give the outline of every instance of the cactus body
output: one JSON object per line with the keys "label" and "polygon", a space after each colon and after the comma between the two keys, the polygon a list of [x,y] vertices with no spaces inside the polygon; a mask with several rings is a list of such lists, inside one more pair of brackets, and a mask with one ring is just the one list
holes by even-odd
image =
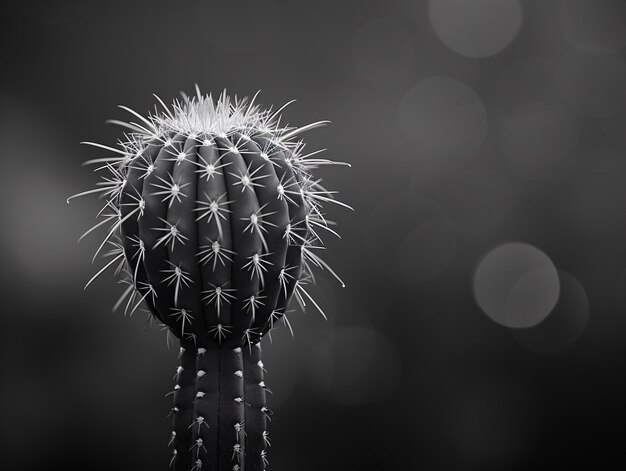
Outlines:
{"label": "cactus body", "polygon": [[280,127],[278,113],[221,95],[217,102],[199,92],[196,97],[175,101],[173,107],[146,118],[134,113],[139,122],[119,123],[130,129],[119,149],[93,144],[116,155],[94,160],[111,173],[97,189],[85,193],[100,192],[106,199],[103,223],[111,225],[96,255],[109,245],[113,248],[104,255],[110,259],[91,281],[107,268],[113,266],[129,286],[118,303],[132,313],[143,301],[151,314],[181,342],[180,365],[176,372],[173,396],[172,466],[177,470],[265,470],[270,440],[267,429],[268,412],[259,340],[282,319],[286,322],[288,304],[294,293],[302,307],[310,301],[317,306],[304,287],[313,280],[312,267],[331,270],[313,251],[321,247],[320,230],[332,231],[321,210],[323,201],[339,203],[309,172],[317,166],[336,162],[303,154],[304,144],[294,138],[302,131],[321,125],[323,121],[301,128]]}

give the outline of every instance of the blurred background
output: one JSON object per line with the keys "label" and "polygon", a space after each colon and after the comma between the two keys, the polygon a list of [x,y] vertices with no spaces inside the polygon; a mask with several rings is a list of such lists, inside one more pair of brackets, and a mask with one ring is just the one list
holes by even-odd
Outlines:
{"label": "blurred background", "polygon": [[178,349],[166,346],[165,334],[139,311],[130,318],[110,310],[122,289],[110,275],[82,290],[99,265],[89,263],[99,237],[76,240],[93,223],[100,201],[89,197],[66,204],[66,197],[93,186],[97,177],[80,163],[95,156],[84,140],[113,144],[122,132],[103,120],[127,118],[118,103],[145,113],[154,108],[154,92],[167,102],[197,84],[206,92],[251,95],[260,89],[259,102],[267,106],[298,99],[283,112],[287,122],[300,125],[326,118],[333,124],[305,135],[310,149],[328,148],[326,157],[352,163],[352,168],[326,169],[319,174],[356,212],[329,208],[329,219],[339,220],[342,240],[328,239],[327,259],[346,281],[346,289],[322,274],[315,291],[329,322],[313,311],[291,315],[295,340],[284,327],[263,343],[272,410],[270,469],[325,470],[514,470],[592,465],[598,470],[625,466],[626,266],[626,2],[619,0],[545,0],[232,1],[62,1],[4,0],[0,12],[0,75],[2,318],[2,468],[6,470],[63,469],[167,469],[170,398]]}

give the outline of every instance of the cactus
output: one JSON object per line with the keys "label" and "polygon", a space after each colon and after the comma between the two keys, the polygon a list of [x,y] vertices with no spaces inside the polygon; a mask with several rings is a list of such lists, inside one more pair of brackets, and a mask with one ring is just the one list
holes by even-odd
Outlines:
{"label": "cactus", "polygon": [[223,92],[216,102],[210,95],[202,95],[196,86],[197,96],[175,100],[169,108],[157,96],[161,109],[145,117],[122,105],[136,120],[128,123],[113,121],[127,129],[117,148],[89,142],[85,143],[113,154],[87,162],[107,172],[96,188],[73,196],[100,194],[106,203],[99,214],[102,219],[82,237],[105,225],[109,227],[93,258],[103,254],[104,266],[88,281],[87,286],[108,269],[113,269],[127,286],[116,305],[131,314],[143,304],[159,323],[180,342],[180,365],[175,373],[170,444],[172,451],[171,466],[176,470],[216,470],[253,471],[266,469],[270,441],[267,428],[271,412],[267,407],[260,339],[282,322],[290,327],[287,317],[289,301],[293,296],[303,308],[310,302],[326,317],[306,288],[315,281],[313,269],[325,269],[343,283],[316,252],[323,247],[321,231],[337,235],[321,212],[323,203],[335,203],[347,208],[310,173],[318,166],[343,163],[320,158],[317,151],[306,154],[299,134],[327,123],[323,120],[300,128],[281,126],[280,112],[285,108],[264,110],[252,101],[232,99]]}

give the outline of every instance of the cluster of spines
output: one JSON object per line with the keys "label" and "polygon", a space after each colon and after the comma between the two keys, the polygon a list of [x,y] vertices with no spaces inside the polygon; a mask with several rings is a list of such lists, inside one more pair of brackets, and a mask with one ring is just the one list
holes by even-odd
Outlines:
{"label": "cluster of spines", "polygon": [[175,372],[174,405],[170,413],[173,417],[173,428],[169,442],[173,450],[169,466],[175,470],[196,471],[218,470],[223,471],[264,471],[268,464],[268,451],[271,444],[267,427],[271,413],[266,404],[267,387],[264,380],[264,366],[261,360],[261,348],[258,343],[247,348],[218,348],[211,344],[206,348],[193,346],[181,347],[180,365]]}
{"label": "cluster of spines", "polygon": [[[241,232],[253,234],[260,243],[259,250],[233,268],[244,272],[262,288],[269,284],[272,290],[282,293],[283,303],[266,312],[262,322],[257,322],[257,312],[265,307],[264,296],[260,290],[239,299],[239,308],[250,316],[252,322],[235,333],[233,324],[221,318],[221,311],[236,300],[236,290],[227,278],[223,284],[208,284],[202,291],[202,301],[218,313],[215,322],[205,326],[202,334],[219,343],[236,334],[235,343],[255,343],[281,319],[286,323],[287,300],[293,294],[303,308],[309,301],[319,308],[305,289],[306,284],[314,281],[313,267],[334,271],[313,251],[322,247],[319,231],[324,229],[336,235],[321,211],[322,202],[334,202],[343,206],[309,173],[313,168],[335,162],[317,157],[318,151],[305,155],[303,142],[292,139],[301,132],[324,123],[320,122],[296,129],[280,125],[279,111],[263,111],[252,102],[232,101],[223,93],[215,105],[211,97],[198,93],[198,97],[175,102],[171,111],[162,103],[165,112],[144,118],[126,107],[140,122],[119,123],[131,129],[118,149],[98,144],[87,143],[112,152],[116,155],[89,161],[110,172],[95,189],[80,194],[100,193],[107,201],[99,214],[104,219],[84,234],[89,234],[97,228],[109,224],[105,238],[96,251],[95,258],[107,244],[113,247],[105,256],[110,259],[87,284],[91,282],[109,267],[113,267],[127,286],[115,307],[124,305],[126,312],[134,312],[144,301],[163,324],[168,325],[177,337],[198,341],[198,329],[190,329],[198,313],[179,304],[180,293],[197,281],[194,263],[187,263],[187,268],[168,259],[167,255],[188,243],[193,234],[180,227],[181,222],[158,216],[149,245],[136,228],[138,222],[156,201],[168,208],[181,207],[194,212],[196,222],[203,221],[214,227],[215,237],[206,238],[193,256],[200,265],[208,264],[214,269],[232,262],[237,254],[223,233],[230,229],[226,223],[227,216],[232,216],[230,205],[236,204],[236,195],[230,198],[225,188],[218,188],[216,175],[230,179],[230,192],[265,192],[268,175],[260,170],[265,162],[274,169],[277,181],[269,193],[300,216],[279,225],[271,221],[276,212],[268,209],[269,200],[236,221]],[[147,250],[163,250],[164,262],[159,268],[160,282],[173,290],[172,302],[166,313],[156,307],[159,287],[152,284],[144,274]],[[298,247],[296,258],[287,256],[285,264],[279,267],[270,262],[266,233],[280,231],[290,247]],[[182,181],[179,170],[183,163],[193,166],[198,178],[211,183],[212,195],[196,192],[196,202],[189,190],[190,181]],[[246,155],[251,142],[258,145],[256,169],[250,161],[244,169],[228,161],[228,154]],[[165,150],[172,170],[159,176],[154,149]],[[148,182],[151,190],[149,196],[136,188]],[[220,149],[210,159],[202,149]]]}

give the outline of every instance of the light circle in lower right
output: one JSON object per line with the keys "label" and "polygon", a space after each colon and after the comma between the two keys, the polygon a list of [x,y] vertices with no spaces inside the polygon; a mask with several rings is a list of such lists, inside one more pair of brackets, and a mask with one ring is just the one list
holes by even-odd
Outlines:
{"label": "light circle in lower right", "polygon": [[560,288],[557,270],[550,258],[538,248],[524,242],[510,242],[497,246],[485,255],[478,265],[473,278],[473,291],[477,303],[484,313],[495,322],[506,327],[520,329],[532,327],[542,322],[551,312],[557,303]]}
{"label": "light circle in lower right", "polygon": [[560,294],[558,302],[548,317],[538,325],[527,329],[512,329],[511,332],[519,343],[530,351],[541,354],[557,354],[565,351],[575,343],[584,332],[589,320],[589,303],[586,291],[580,281],[568,272],[557,270],[560,282]]}

